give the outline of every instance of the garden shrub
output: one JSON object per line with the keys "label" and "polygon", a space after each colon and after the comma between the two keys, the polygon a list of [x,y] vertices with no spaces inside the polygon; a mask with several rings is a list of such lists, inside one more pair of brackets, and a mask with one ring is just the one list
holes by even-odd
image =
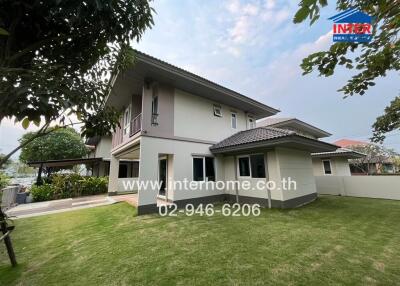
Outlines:
{"label": "garden shrub", "polygon": [[49,184],[45,184],[38,186],[33,184],[30,190],[30,191],[35,202],[46,201],[55,199],[54,188]]}
{"label": "garden shrub", "polygon": [[[108,184],[108,177],[87,177],[76,174],[55,174],[51,176],[51,183],[47,183],[41,186],[34,186],[31,190],[34,201],[52,200],[77,197],[81,196],[101,194],[107,192]],[[48,190],[49,187],[52,190]],[[35,197],[35,193],[37,194]]]}

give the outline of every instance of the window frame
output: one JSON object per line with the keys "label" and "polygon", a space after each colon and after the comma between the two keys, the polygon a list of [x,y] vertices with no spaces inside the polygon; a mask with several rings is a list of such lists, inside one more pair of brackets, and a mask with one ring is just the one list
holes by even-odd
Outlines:
{"label": "window frame", "polygon": [[152,96],[151,107],[151,125],[155,126],[158,125],[159,106],[159,98],[157,94]]}
{"label": "window frame", "polygon": [[[215,157],[211,156],[203,155],[205,156],[199,155],[193,155],[192,158],[192,181],[199,182],[206,182],[206,158],[211,158],[213,159],[214,175],[215,179],[214,181],[215,183],[217,175],[216,172]],[[194,178],[194,160],[195,158],[200,159],[202,159],[203,175],[203,179],[198,181],[195,181]]]}
{"label": "window frame", "polygon": [[[237,130],[235,129],[237,129],[237,113],[235,112],[231,112],[231,119],[230,117],[231,125],[231,129]],[[235,126],[233,126],[233,118],[235,119],[234,122],[235,122]]]}
{"label": "window frame", "polygon": [[252,116],[248,116],[248,126],[249,128],[247,129],[252,129],[256,128],[256,122]]}
{"label": "window frame", "polygon": [[[322,161],[321,159],[323,168],[324,175],[328,175],[328,176],[333,174],[332,165],[331,160],[329,159],[323,159]],[[331,173],[327,173],[326,171],[324,162],[329,162],[330,172]]]}
{"label": "window frame", "polygon": [[218,117],[222,117],[222,107],[219,105],[214,104],[213,106],[213,110],[214,116]]}
{"label": "window frame", "polygon": [[[265,159],[265,154],[263,153],[253,153],[255,154],[251,154],[241,155],[236,157],[236,161],[238,178],[243,179],[267,179],[268,173],[269,172],[265,169],[267,163]],[[256,155],[262,155],[263,157],[265,178],[253,178],[253,173],[251,161],[251,156],[255,156]],[[239,158],[248,158],[249,167],[250,175],[248,176],[242,176],[240,175]]]}
{"label": "window frame", "polygon": [[[123,121],[123,135],[129,135],[130,131],[131,115],[131,105],[128,105],[126,109],[124,110]],[[126,119],[128,114],[128,120],[126,123]]]}
{"label": "window frame", "polygon": [[[251,166],[250,159],[250,155],[242,155],[237,157],[237,170],[238,178],[252,178]],[[240,172],[240,168],[239,159],[242,158],[246,158],[248,159],[249,169],[249,176],[241,176]]]}

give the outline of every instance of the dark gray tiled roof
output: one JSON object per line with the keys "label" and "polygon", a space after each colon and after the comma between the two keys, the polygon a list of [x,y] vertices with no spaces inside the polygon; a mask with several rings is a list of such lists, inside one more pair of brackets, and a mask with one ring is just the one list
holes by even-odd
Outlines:
{"label": "dark gray tiled roof", "polygon": [[289,136],[290,135],[296,135],[295,132],[278,128],[268,127],[260,127],[251,129],[239,132],[233,135],[210,147],[210,150],[214,150],[222,148],[234,146],[262,141]]}
{"label": "dark gray tiled roof", "polygon": [[365,154],[345,148],[340,148],[335,151],[329,152],[324,152],[312,153],[311,155],[314,157],[322,157],[331,155],[334,156],[347,156],[356,158],[357,157],[364,157],[367,155]]}

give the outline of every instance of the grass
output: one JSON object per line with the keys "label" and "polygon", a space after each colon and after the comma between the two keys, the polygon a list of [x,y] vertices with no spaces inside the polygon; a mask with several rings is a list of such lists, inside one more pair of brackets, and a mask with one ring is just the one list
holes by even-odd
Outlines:
{"label": "grass", "polygon": [[164,218],[154,215],[137,217],[134,209],[125,203],[33,218],[16,220],[16,230],[12,236],[19,264],[18,268],[10,268],[3,243],[0,247],[0,285],[199,285],[321,285],[325,284],[370,285],[391,285],[400,284],[400,202],[384,200],[336,197],[323,197],[308,206],[293,210],[263,210],[260,217],[225,217],[218,215],[211,217],[191,217],[183,216]]}

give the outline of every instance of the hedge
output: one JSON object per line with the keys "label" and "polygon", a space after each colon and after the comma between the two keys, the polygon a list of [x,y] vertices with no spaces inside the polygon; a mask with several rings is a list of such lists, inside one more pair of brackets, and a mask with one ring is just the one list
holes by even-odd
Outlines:
{"label": "hedge", "polygon": [[86,177],[76,174],[60,175],[62,174],[55,174],[50,177],[45,184],[39,186],[33,185],[31,188],[31,192],[33,199],[35,202],[52,200],[59,199],[69,198],[107,193],[108,183],[108,177]]}

